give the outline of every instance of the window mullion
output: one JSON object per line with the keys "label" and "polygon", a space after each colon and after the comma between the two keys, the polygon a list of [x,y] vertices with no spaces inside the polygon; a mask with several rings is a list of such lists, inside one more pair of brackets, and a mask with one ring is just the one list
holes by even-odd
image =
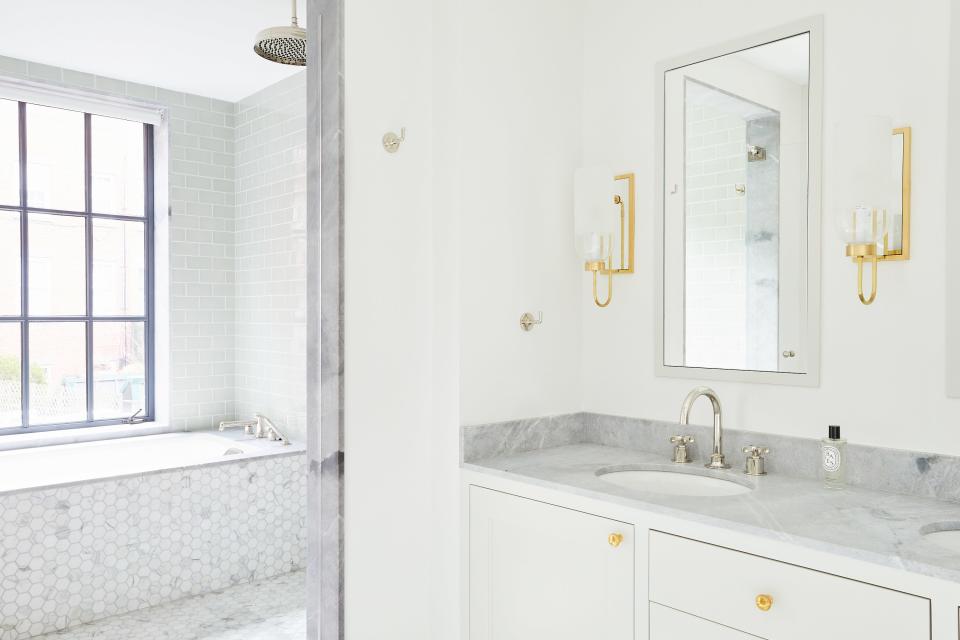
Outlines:
{"label": "window mullion", "polygon": [[155,159],[154,150],[154,126],[149,124],[144,124],[144,239],[145,303],[144,307],[145,373],[145,402],[144,413],[151,418],[156,419],[155,408],[155,345],[154,326],[155,304],[154,292],[155,288],[154,221],[155,187],[154,181],[155,177],[154,166]]}
{"label": "window mullion", "polygon": [[93,275],[93,222],[90,214],[92,210],[92,155],[91,132],[91,114],[84,113],[84,168],[85,202],[85,237],[86,249],[85,253],[86,263],[85,267],[86,301],[85,342],[86,413],[88,422],[93,421],[94,411],[93,349],[93,287],[92,283]]}
{"label": "window mullion", "polygon": [[29,425],[30,377],[29,324],[27,320],[29,312],[29,304],[28,295],[29,291],[28,268],[29,263],[28,248],[28,215],[26,209],[28,204],[27,177],[26,103],[18,102],[20,192],[20,204],[21,232],[20,236],[21,276],[21,320],[20,324],[21,332],[21,427],[26,429]]}

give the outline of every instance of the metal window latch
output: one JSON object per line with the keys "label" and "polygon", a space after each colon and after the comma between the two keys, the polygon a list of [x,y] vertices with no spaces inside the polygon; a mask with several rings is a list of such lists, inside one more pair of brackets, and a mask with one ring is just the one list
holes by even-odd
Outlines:
{"label": "metal window latch", "polygon": [[125,419],[124,422],[127,424],[139,424],[145,422],[145,417],[141,416],[142,409],[138,409],[135,413]]}

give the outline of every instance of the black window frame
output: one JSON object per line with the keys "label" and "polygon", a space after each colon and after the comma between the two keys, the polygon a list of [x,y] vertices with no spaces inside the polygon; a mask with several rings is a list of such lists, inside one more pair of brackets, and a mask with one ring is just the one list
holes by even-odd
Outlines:
{"label": "black window frame", "polygon": [[[0,211],[17,212],[20,217],[20,315],[0,315],[0,324],[20,324],[21,425],[0,428],[0,436],[28,432],[38,432],[153,421],[155,417],[156,384],[155,367],[155,262],[154,258],[155,178],[154,125],[143,122],[144,180],[144,216],[94,212],[92,206],[92,142],[91,129],[92,117],[115,117],[90,111],[68,110],[84,114],[84,211],[77,211],[32,207],[28,204],[27,105],[48,106],[41,103],[17,101],[18,107],[19,150],[19,207],[0,202]],[[47,316],[29,314],[29,219],[31,213],[83,218],[85,239],[85,313],[81,315]],[[85,328],[85,375],[86,419],[82,421],[59,423],[30,424],[30,325],[45,322],[68,323],[83,323]],[[135,316],[113,315],[94,315],[93,310],[93,223],[97,219],[136,222],[144,224],[144,314]],[[93,335],[95,325],[111,322],[142,322],[144,326],[144,411],[138,415],[106,419],[94,419]]]}

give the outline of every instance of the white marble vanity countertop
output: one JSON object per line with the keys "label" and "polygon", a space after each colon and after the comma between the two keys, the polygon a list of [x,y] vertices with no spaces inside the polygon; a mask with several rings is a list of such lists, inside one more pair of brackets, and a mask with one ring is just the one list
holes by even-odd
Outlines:
{"label": "white marble vanity countertop", "polygon": [[683,466],[679,470],[725,477],[757,487],[746,494],[722,497],[685,497],[641,492],[619,487],[597,477],[598,469],[625,464],[675,471],[679,468],[657,454],[593,444],[573,444],[488,458],[461,465],[466,470],[532,483],[537,486],[748,533],[960,583],[960,556],[922,537],[920,528],[938,523],[960,523],[960,503],[848,487],[840,490],[824,488],[818,481],[773,474],[760,477],[748,477],[739,469],[716,472],[706,470],[699,461]]}

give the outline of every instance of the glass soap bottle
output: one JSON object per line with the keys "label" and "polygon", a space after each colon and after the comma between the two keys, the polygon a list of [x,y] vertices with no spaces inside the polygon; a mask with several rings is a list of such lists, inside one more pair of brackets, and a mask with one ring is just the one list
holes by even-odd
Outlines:
{"label": "glass soap bottle", "polygon": [[827,437],[821,440],[821,454],[822,472],[825,488],[838,489],[845,487],[846,475],[846,464],[845,453],[846,440],[840,437],[840,426],[830,424]]}

